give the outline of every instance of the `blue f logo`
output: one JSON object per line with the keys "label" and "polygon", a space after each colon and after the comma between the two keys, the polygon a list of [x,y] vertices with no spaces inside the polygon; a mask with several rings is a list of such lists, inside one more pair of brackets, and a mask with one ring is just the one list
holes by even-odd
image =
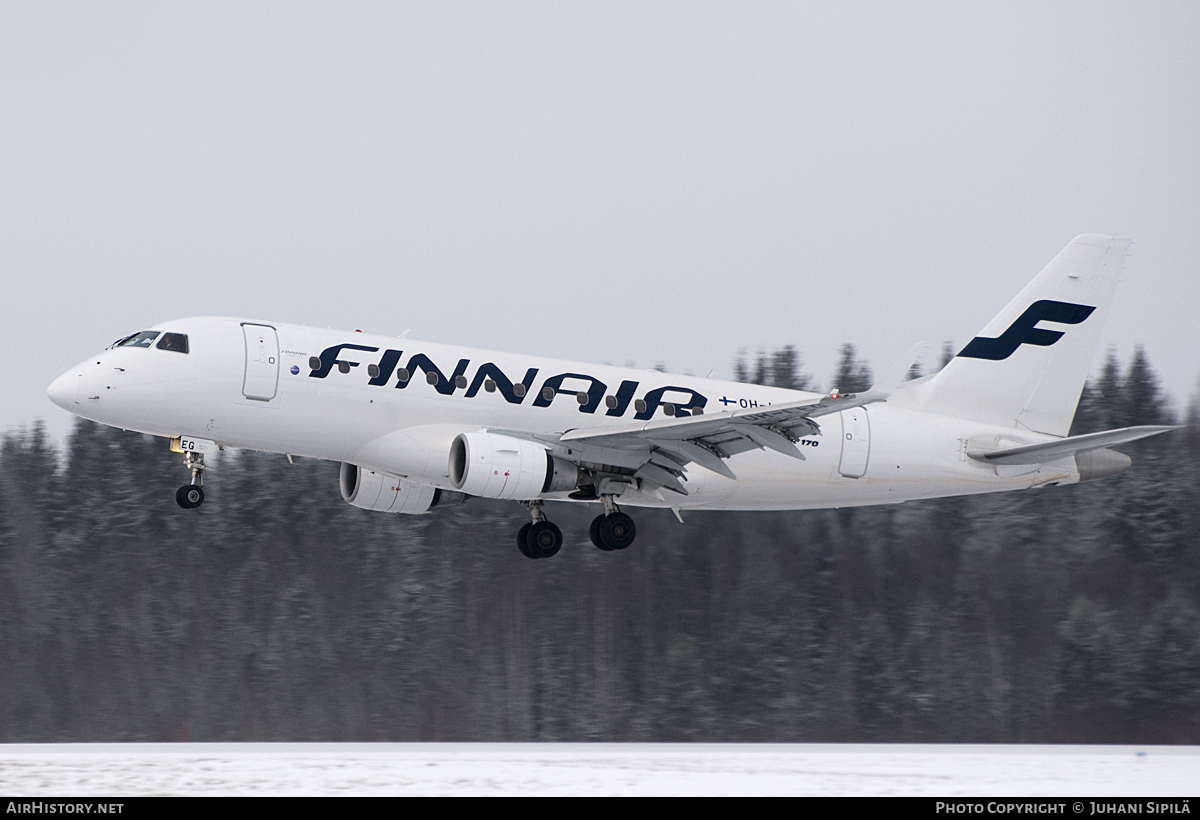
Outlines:
{"label": "blue f logo", "polygon": [[1043,347],[1052,345],[1063,336],[1064,332],[1036,328],[1037,322],[1044,321],[1073,325],[1083,322],[1094,311],[1094,307],[1050,300],[1040,300],[1030,305],[998,338],[975,337],[957,356],[997,361],[1007,359],[1022,343]]}

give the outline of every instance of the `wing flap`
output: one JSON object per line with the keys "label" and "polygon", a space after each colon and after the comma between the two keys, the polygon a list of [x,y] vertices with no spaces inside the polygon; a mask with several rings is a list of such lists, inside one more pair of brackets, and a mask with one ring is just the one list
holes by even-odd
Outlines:
{"label": "wing flap", "polygon": [[790,438],[768,426],[744,425],[738,425],[735,429],[761,446],[800,460],[805,460],[805,456],[799,450]]}
{"label": "wing flap", "polygon": [[660,466],[652,461],[648,461],[635,473],[635,477],[655,488],[665,489],[687,497],[688,493],[677,473]]}
{"label": "wing flap", "polygon": [[684,465],[690,461],[697,463],[709,470],[731,479],[736,479],[736,475],[725,463],[720,456],[703,446],[686,440],[670,441],[655,439],[647,439],[654,445],[663,450],[676,453],[685,459]]}

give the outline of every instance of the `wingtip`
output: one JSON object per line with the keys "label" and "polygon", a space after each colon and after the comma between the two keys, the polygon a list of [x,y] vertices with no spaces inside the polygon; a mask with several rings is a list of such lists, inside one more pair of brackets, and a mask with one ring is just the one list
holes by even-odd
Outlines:
{"label": "wingtip", "polygon": [[879,400],[886,399],[901,384],[928,344],[927,342],[923,341],[915,344],[899,359],[890,366],[862,396]]}

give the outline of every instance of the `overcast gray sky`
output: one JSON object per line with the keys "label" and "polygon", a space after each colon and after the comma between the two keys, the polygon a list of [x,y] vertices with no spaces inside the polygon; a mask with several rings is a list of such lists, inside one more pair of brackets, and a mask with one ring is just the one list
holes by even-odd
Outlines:
{"label": "overcast gray sky", "polygon": [[853,341],[878,372],[918,340],[964,344],[1076,234],[1121,233],[1135,240],[1103,340],[1124,359],[1141,343],[1180,408],[1196,389],[1200,173],[1200,3],[1079,3],[296,3],[0,3],[0,257],[7,381],[0,395],[0,431],[44,419],[55,436],[69,430],[69,416],[44,397],[52,378],[118,337],[180,315],[217,314],[409,335],[419,339],[648,367],[729,377],[736,350],[795,344],[823,388],[828,388],[839,344]]}

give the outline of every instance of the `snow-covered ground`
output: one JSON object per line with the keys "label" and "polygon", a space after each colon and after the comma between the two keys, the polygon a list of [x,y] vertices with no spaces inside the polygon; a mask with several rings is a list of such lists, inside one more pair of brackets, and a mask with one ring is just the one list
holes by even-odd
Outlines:
{"label": "snow-covered ground", "polygon": [[918,795],[927,796],[1185,796],[1200,791],[1200,747],[739,744],[194,744],[28,744],[0,746],[0,796],[283,795]]}

